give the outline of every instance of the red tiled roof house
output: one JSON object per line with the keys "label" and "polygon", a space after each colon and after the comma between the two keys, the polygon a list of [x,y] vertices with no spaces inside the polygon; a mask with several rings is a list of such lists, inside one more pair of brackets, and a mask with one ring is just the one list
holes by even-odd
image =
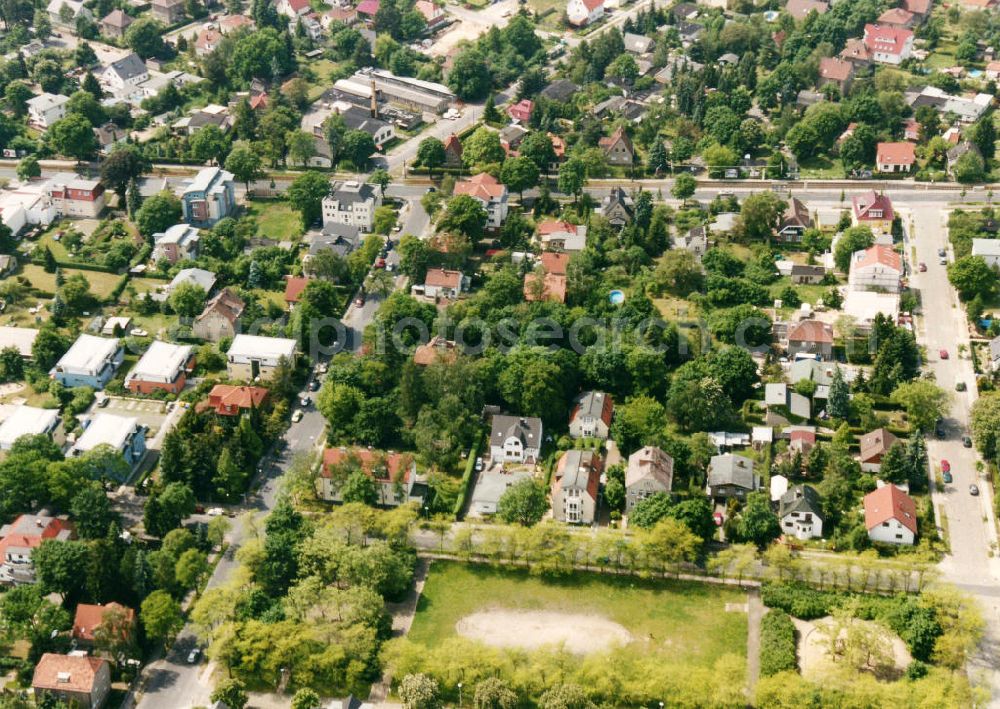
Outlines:
{"label": "red tiled roof house", "polygon": [[878,142],[877,147],[876,168],[879,173],[896,173],[900,172],[907,173],[911,172],[916,161],[914,144],[910,142]]}
{"label": "red tiled roof house", "polygon": [[865,524],[870,539],[875,542],[910,545],[914,544],[918,529],[915,503],[909,495],[892,484],[888,484],[871,492],[864,497]]}
{"label": "red tiled roof house", "polygon": [[105,703],[111,688],[110,664],[105,660],[89,656],[63,655],[52,653],[45,653],[36,665],[33,677],[32,685],[37,701],[47,695],[64,702],[68,705],[88,709],[99,709]]}
{"label": "red tiled roof house", "polygon": [[812,354],[827,360],[832,358],[834,340],[832,327],[828,324],[818,320],[804,320],[789,327],[787,335],[787,353],[789,358],[793,358],[799,354]]}
{"label": "red tiled roof house", "polygon": [[360,470],[374,480],[377,490],[377,504],[384,506],[397,506],[409,501],[415,482],[417,469],[414,457],[406,453],[374,451],[367,449],[327,448],[324,452],[320,476],[318,494],[322,499],[332,502],[342,502],[341,488],[347,477],[355,470]]}

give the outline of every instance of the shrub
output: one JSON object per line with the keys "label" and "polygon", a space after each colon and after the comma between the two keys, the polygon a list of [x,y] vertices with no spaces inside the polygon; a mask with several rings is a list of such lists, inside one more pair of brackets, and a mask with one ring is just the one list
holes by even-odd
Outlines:
{"label": "shrub", "polygon": [[836,594],[818,591],[799,584],[783,583],[765,583],[762,587],[762,602],[771,609],[780,609],[793,616],[805,620],[810,620],[828,615],[834,607],[838,606]]}
{"label": "shrub", "polygon": [[789,615],[782,610],[771,610],[763,618],[761,626],[760,655],[760,674],[765,677],[773,675],[783,671],[793,671],[797,670],[795,627]]}

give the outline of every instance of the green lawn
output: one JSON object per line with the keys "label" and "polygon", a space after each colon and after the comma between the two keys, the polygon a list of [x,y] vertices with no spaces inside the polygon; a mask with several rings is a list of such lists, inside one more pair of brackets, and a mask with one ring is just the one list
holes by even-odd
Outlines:
{"label": "green lawn", "polygon": [[285,201],[267,201],[255,200],[248,205],[248,214],[256,219],[258,225],[257,236],[278,241],[290,240],[297,236],[301,236],[303,232],[300,215]]}
{"label": "green lawn", "polygon": [[844,178],[844,170],[842,164],[839,159],[831,159],[824,157],[816,157],[799,162],[801,178],[841,179]]}
{"label": "green lawn", "polygon": [[726,612],[726,603],[744,604],[747,594],[734,589],[699,583],[650,581],[629,577],[617,577],[578,573],[559,580],[534,577],[525,572],[496,570],[486,566],[437,561],[432,563],[408,639],[432,648],[455,634],[456,622],[473,612],[493,608],[558,611],[599,615],[620,624],[630,631],[636,643],[644,643],[647,652],[662,653],[670,662],[695,664],[708,667],[724,654],[746,655],[747,619],[743,612]]}

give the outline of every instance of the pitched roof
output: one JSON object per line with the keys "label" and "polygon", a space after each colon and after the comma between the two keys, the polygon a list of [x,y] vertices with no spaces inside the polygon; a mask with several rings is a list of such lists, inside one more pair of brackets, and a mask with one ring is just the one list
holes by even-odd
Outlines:
{"label": "pitched roof", "polygon": [[853,73],[853,66],[851,63],[839,58],[831,57],[825,57],[820,60],[819,69],[819,74],[821,78],[840,82],[850,79]]}
{"label": "pitched roof", "polygon": [[92,656],[65,655],[46,652],[41,658],[35,668],[32,683],[32,688],[64,692],[92,693],[98,672],[106,665],[108,661]]}
{"label": "pitched roof", "polygon": [[896,55],[900,55],[903,51],[907,40],[912,40],[913,34],[911,30],[896,27],[872,24],[867,24],[864,29],[864,42],[869,51]]}
{"label": "pitched roof", "polygon": [[148,73],[146,66],[138,55],[134,52],[110,64],[109,69],[117,74],[124,80],[131,79]]}
{"label": "pitched roof", "polygon": [[487,202],[501,199],[506,192],[506,187],[490,174],[483,172],[462,181],[456,184],[453,193],[455,195],[468,195]]}
{"label": "pitched roof", "polygon": [[873,460],[878,457],[883,455],[898,441],[897,437],[885,428],[878,428],[861,436],[859,442],[860,454],[860,458],[862,462]]}
{"label": "pitched roof", "polygon": [[878,24],[904,26],[910,25],[913,22],[914,14],[901,7],[897,7],[888,9],[879,16],[877,20]]}
{"label": "pitched roof", "polygon": [[348,449],[344,448],[327,448],[323,454],[323,463],[320,476],[327,478],[331,477],[331,467],[351,462],[352,457],[356,457],[362,470],[374,480],[394,482],[408,482],[415,461],[411,453],[385,452],[361,448]]}
{"label": "pitched roof", "polygon": [[625,132],[623,127],[619,127],[612,135],[606,138],[600,138],[599,145],[605,152],[609,152],[616,145],[620,142],[624,144],[629,153],[634,153],[634,148],[631,140]]}
{"label": "pitched roof", "polygon": [[301,277],[287,276],[284,294],[284,299],[286,303],[296,303],[300,301],[303,292],[311,280],[306,277]]}
{"label": "pitched roof", "polygon": [[780,498],[777,515],[780,519],[794,512],[803,513],[809,513],[822,519],[822,512],[820,498],[816,490],[811,485],[796,485],[786,491],[784,495]]}
{"label": "pitched roof", "polygon": [[832,344],[833,340],[833,331],[831,326],[827,323],[817,320],[804,320],[789,328],[787,335],[787,339],[791,342],[828,343]]}
{"label": "pitched roof", "polygon": [[903,0],[901,6],[908,11],[917,15],[927,15],[931,8],[932,0]]}
{"label": "pitched roof", "polygon": [[867,529],[870,530],[889,520],[895,519],[913,533],[917,534],[917,523],[915,503],[910,496],[893,484],[888,484],[867,494],[864,498],[865,524]]}
{"label": "pitched roof", "polygon": [[456,343],[441,336],[434,336],[430,341],[417,347],[414,352],[413,359],[414,364],[425,366],[429,365],[439,360],[453,362],[457,357]]}
{"label": "pitched roof", "polygon": [[112,601],[106,605],[98,605],[79,603],[76,608],[72,632],[72,637],[83,641],[93,641],[96,629],[102,623],[104,615],[110,610],[122,610],[131,624],[135,617],[135,610]]}
{"label": "pitched roof", "polygon": [[582,4],[586,7],[588,11],[592,11],[604,5],[604,0],[581,0]]}
{"label": "pitched roof", "polygon": [[524,280],[523,291],[524,299],[530,302],[537,301],[550,301],[564,303],[566,298],[567,286],[567,280],[565,275],[546,272],[543,276],[541,293],[537,292],[534,285],[537,281],[539,275],[535,273],[527,273]]}
{"label": "pitched roof", "polygon": [[629,456],[626,471],[625,484],[627,488],[650,476],[663,485],[667,491],[671,490],[674,461],[671,456],[658,447],[652,446],[646,446]]}
{"label": "pitched roof", "polygon": [[245,302],[230,290],[227,288],[221,291],[207,302],[203,311],[195,320],[200,321],[213,313],[217,313],[234,325],[239,318],[245,307]]}
{"label": "pitched roof", "polygon": [[196,47],[203,49],[208,47],[217,45],[222,38],[222,36],[220,32],[213,29],[206,29],[199,33],[195,41]]}
{"label": "pitched roof", "polygon": [[239,410],[259,408],[267,397],[269,393],[266,388],[253,386],[237,386],[222,384],[217,384],[210,390],[207,401],[207,406],[216,409],[217,413],[225,414]]}
{"label": "pitched roof", "polygon": [[794,226],[800,226],[804,228],[808,228],[813,224],[808,209],[800,199],[792,197],[789,201],[785,211],[782,216],[781,227]]}
{"label": "pitched roof", "polygon": [[559,275],[565,275],[567,272],[567,268],[569,260],[569,254],[563,253],[543,252],[540,257],[541,264],[547,273]]}
{"label": "pitched roof", "polygon": [[586,490],[591,499],[596,501],[602,466],[602,461],[598,453],[593,450],[570,449],[563,453],[558,462],[554,473],[551,488],[553,497],[563,490],[569,489]]}
{"label": "pitched roof", "polygon": [[446,152],[456,152],[459,157],[461,156],[463,148],[460,138],[456,134],[452,133],[444,140],[444,148]]}
{"label": "pitched roof", "polygon": [[31,549],[37,547],[44,539],[66,539],[72,537],[72,531],[67,522],[57,518],[42,515],[22,514],[11,523],[0,528],[0,560],[4,557],[8,549]]}
{"label": "pitched roof", "polygon": [[567,79],[558,79],[549,84],[546,88],[542,90],[540,95],[553,101],[564,102],[568,101],[575,93],[579,91],[579,87],[573,82]]}
{"label": "pitched roof", "polygon": [[380,5],[379,0],[362,0],[356,7],[357,12],[361,14],[373,16],[378,12]]}
{"label": "pitched roof", "polygon": [[[891,221],[895,217],[891,200],[887,195],[876,193],[873,189],[869,191],[859,195],[855,195],[852,200],[855,217],[860,220],[869,220],[874,219]],[[869,215],[874,210],[881,210],[881,215],[876,217]]]}
{"label": "pitched roof", "polygon": [[570,417],[571,422],[581,416],[585,416],[602,420],[606,425],[610,426],[612,420],[614,408],[613,397],[607,393],[595,391],[586,391],[577,396],[573,410]]}
{"label": "pitched roof", "polygon": [[915,145],[910,142],[879,142],[877,145],[877,157],[876,161],[878,165],[895,165],[912,166],[916,160],[915,151]]}
{"label": "pitched roof", "polygon": [[101,20],[101,23],[110,26],[123,29],[129,26],[134,20],[120,9],[115,9],[107,15]]}
{"label": "pitched roof", "polygon": [[888,246],[882,245],[875,245],[861,252],[856,252],[851,264],[851,268],[863,268],[873,266],[880,266],[891,269],[902,273],[902,259],[899,253]]}
{"label": "pitched roof", "polygon": [[522,417],[498,414],[493,416],[491,426],[491,435],[490,439],[491,445],[501,445],[509,438],[513,437],[519,439],[525,447],[540,448],[542,444],[541,438],[543,428],[541,419],[536,417]]}
{"label": "pitched roof", "polygon": [[754,490],[757,486],[753,469],[754,461],[741,455],[727,454],[712,456],[710,463],[708,475],[708,484],[712,487],[723,485],[731,485],[748,490]]}
{"label": "pitched roof", "polygon": [[844,49],[840,53],[840,58],[847,60],[852,60],[867,62],[871,62],[871,54],[863,39],[859,38],[851,38],[846,41]]}
{"label": "pitched roof", "polygon": [[425,285],[434,287],[460,289],[463,275],[461,271],[437,268],[427,269],[427,271],[424,282]]}
{"label": "pitched roof", "polygon": [[797,20],[802,20],[806,18],[810,12],[814,11],[820,14],[826,13],[829,9],[829,4],[820,0],[788,0],[785,9],[787,13]]}

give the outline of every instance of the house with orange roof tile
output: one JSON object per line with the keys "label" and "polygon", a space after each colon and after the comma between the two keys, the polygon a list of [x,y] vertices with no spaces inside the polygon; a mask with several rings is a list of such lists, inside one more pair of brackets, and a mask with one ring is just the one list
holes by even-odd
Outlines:
{"label": "house with orange roof tile", "polygon": [[66,655],[51,653],[44,653],[35,668],[32,683],[36,701],[42,706],[42,698],[49,697],[75,707],[86,709],[99,709],[105,704],[111,689],[110,663],[104,659],[83,655]]}
{"label": "house with orange roof tile", "polygon": [[468,195],[480,202],[488,213],[487,227],[493,229],[499,229],[506,220],[508,211],[508,191],[506,187],[490,174],[483,172],[457,183],[454,188],[453,195]]}
{"label": "house with orange roof tile", "polygon": [[914,544],[918,530],[916,506],[912,498],[905,492],[893,484],[887,484],[865,495],[863,502],[866,528],[870,540],[883,543],[909,545]]}
{"label": "house with orange roof tile", "polygon": [[67,522],[61,519],[44,515],[22,514],[11,523],[0,527],[0,584],[15,585],[35,582],[34,568],[31,559],[32,551],[45,540],[68,540],[74,538],[73,530]]}
{"label": "house with orange roof tile", "polygon": [[230,416],[238,416],[244,411],[260,408],[268,397],[269,392],[266,388],[253,386],[240,386],[221,384],[216,384],[210,391],[207,399],[199,403],[197,408],[201,411],[209,409],[213,409],[217,415]]}
{"label": "house with orange roof tile", "polygon": [[310,282],[310,278],[304,277],[286,276],[286,282],[284,294],[284,300],[289,310],[301,300],[302,294]]}
{"label": "house with orange roof tile", "polygon": [[877,63],[893,65],[899,65],[912,55],[914,34],[911,30],[902,28],[875,24],[867,24],[864,29],[864,44],[871,54],[872,60]]}
{"label": "house with orange roof tile", "polygon": [[831,359],[834,341],[832,326],[827,323],[817,320],[802,320],[788,328],[786,349],[788,357],[794,359],[796,355],[804,353],[816,355],[822,359]]}
{"label": "house with orange roof tile", "polygon": [[888,246],[882,245],[875,245],[867,249],[858,251],[853,254],[851,261],[848,281],[851,289],[857,291],[874,291],[890,293],[899,293],[901,286],[901,280],[903,275],[902,258],[899,253]]}
{"label": "house with orange roof tile", "polygon": [[916,161],[915,146],[912,142],[879,142],[877,146],[876,163],[876,170],[881,173],[908,173],[912,171]]}
{"label": "house with orange roof tile", "polygon": [[95,643],[95,633],[104,621],[105,615],[109,612],[119,611],[124,614],[128,628],[127,632],[131,633],[136,619],[134,610],[115,602],[111,602],[105,605],[98,605],[81,603],[77,604],[71,635],[80,645],[91,646]]}
{"label": "house with orange roof tile", "polygon": [[326,449],[323,454],[318,493],[320,498],[332,502],[342,502],[342,487],[351,473],[359,469],[376,483],[378,505],[392,507],[403,504],[411,500],[417,476],[417,468],[414,456],[408,453],[339,447]]}
{"label": "house with orange roof tile", "polygon": [[601,391],[586,391],[576,397],[569,421],[569,436],[574,439],[587,438],[597,438],[603,440],[608,438],[614,410],[614,403],[611,395]]}

